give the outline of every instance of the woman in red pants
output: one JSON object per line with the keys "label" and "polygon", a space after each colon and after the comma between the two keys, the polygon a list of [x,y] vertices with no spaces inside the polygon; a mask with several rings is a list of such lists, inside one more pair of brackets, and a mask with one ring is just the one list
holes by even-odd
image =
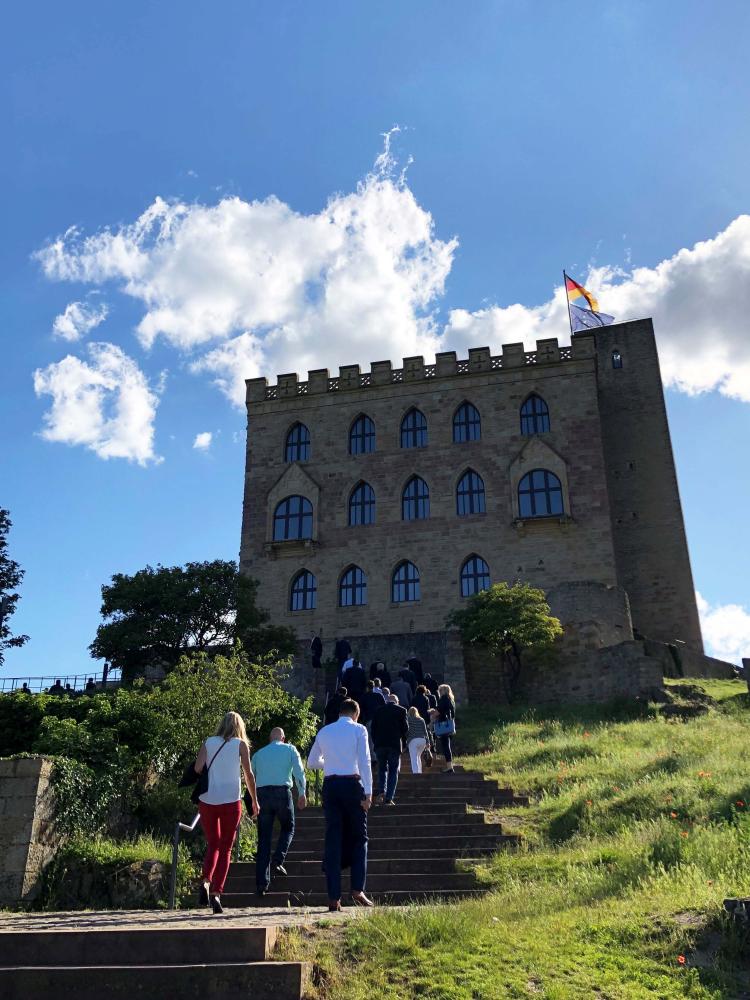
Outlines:
{"label": "woman in red pants", "polygon": [[220,898],[229,868],[232,848],[241,816],[241,769],[252,800],[254,817],[259,814],[254,776],[251,769],[247,735],[243,719],[238,713],[231,711],[226,714],[215,735],[208,738],[202,746],[194,766],[198,774],[208,765],[208,790],[199,797],[199,813],[207,844],[207,848],[202,871],[202,883],[199,895],[199,906],[211,906],[215,914],[224,912]]}

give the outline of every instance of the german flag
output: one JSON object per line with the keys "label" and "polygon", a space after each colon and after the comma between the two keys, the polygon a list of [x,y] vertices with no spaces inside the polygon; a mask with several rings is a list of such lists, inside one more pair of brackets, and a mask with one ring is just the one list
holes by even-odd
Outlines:
{"label": "german flag", "polygon": [[598,300],[587,289],[565,274],[566,290],[569,302],[585,308],[578,300],[584,298],[591,310],[598,312],[599,310]]}
{"label": "german flag", "polygon": [[609,325],[614,322],[614,317],[599,311],[599,305],[595,296],[580,284],[563,272],[568,303],[568,307],[571,330],[574,333],[582,330]]}

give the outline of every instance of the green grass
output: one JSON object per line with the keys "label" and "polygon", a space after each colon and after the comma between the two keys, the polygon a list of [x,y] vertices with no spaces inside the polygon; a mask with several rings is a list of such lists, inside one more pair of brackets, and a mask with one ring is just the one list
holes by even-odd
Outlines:
{"label": "green grass", "polygon": [[515,853],[499,853],[476,870],[489,891],[484,898],[451,905],[384,910],[348,925],[341,934],[290,935],[283,944],[286,954],[313,957],[320,971],[319,996],[343,1000],[394,1000],[412,996],[448,1000],[534,997],[556,999],[724,998],[741,996],[750,986],[741,940],[721,911],[724,896],[750,893],[750,746],[747,738],[750,704],[745,686],[738,681],[706,681],[698,684],[713,700],[707,714],[687,721],[664,720],[656,706],[615,706],[583,712],[538,713],[479,710],[459,714],[459,737],[467,754],[460,762],[532,795],[532,806],[499,812],[506,827],[523,833],[526,847]]}

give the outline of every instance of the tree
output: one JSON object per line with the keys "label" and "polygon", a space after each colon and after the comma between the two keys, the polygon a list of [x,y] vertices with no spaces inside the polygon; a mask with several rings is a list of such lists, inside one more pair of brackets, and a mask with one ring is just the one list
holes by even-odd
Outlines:
{"label": "tree", "polygon": [[291,640],[289,630],[272,630],[264,624],[269,616],[255,606],[257,584],[238,572],[237,564],[231,561],[188,562],[184,567],[146,567],[133,575],[115,574],[111,583],[102,587],[102,616],[106,619],[98,628],[94,641],[89,647],[92,656],[110,661],[113,666],[121,668],[124,677],[131,678],[151,664],[159,664],[170,670],[184,653],[229,650],[237,638],[243,638],[253,655],[278,647],[264,646],[265,641],[278,640],[281,654],[288,653]]}
{"label": "tree", "polygon": [[12,635],[9,620],[15,611],[20,596],[16,591],[22,580],[25,572],[20,567],[18,563],[10,558],[7,551],[8,547],[7,537],[12,524],[8,510],[0,508],[0,666],[4,661],[4,649],[23,646],[30,638],[26,635]]}
{"label": "tree", "polygon": [[511,586],[503,581],[471,597],[466,608],[455,611],[448,617],[448,624],[458,627],[465,642],[485,644],[490,652],[499,659],[508,700],[513,701],[520,675],[523,655],[530,652],[541,653],[550,648],[555,638],[563,633],[560,621],[551,614],[544,592],[528,584],[517,582]]}

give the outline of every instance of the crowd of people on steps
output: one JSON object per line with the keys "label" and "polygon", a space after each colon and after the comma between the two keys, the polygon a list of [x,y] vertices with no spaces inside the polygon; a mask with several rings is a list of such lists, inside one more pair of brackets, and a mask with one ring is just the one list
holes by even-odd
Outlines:
{"label": "crowd of people on steps", "polygon": [[[340,910],[342,868],[350,868],[351,903],[367,907],[375,905],[366,894],[368,836],[368,814],[372,806],[395,808],[402,752],[408,748],[412,773],[419,775],[432,765],[438,745],[445,760],[444,772],[453,772],[452,737],[455,733],[455,700],[449,684],[438,684],[412,652],[394,679],[382,661],[375,661],[366,671],[346,639],[338,639],[333,650],[337,665],[336,689],[327,697],[321,725],[307,759],[307,768],[323,771],[322,798],[325,827],[323,859],[329,910]],[[307,806],[305,769],[299,751],[287,741],[280,726],[271,731],[268,744],[251,755],[244,722],[236,712],[227,712],[214,735],[207,738],[181,783],[197,785],[193,792],[207,844],[198,896],[198,905],[223,913],[221,900],[244,800],[248,813],[257,820],[256,892],[261,898],[268,893],[272,880],[287,876],[284,863],[295,833],[295,802],[292,789],[296,786],[296,808],[303,810]],[[309,648],[314,668],[322,663],[322,641],[314,635]],[[277,822],[280,831],[273,847],[273,830]],[[373,788],[373,763],[376,763],[376,784]]]}

